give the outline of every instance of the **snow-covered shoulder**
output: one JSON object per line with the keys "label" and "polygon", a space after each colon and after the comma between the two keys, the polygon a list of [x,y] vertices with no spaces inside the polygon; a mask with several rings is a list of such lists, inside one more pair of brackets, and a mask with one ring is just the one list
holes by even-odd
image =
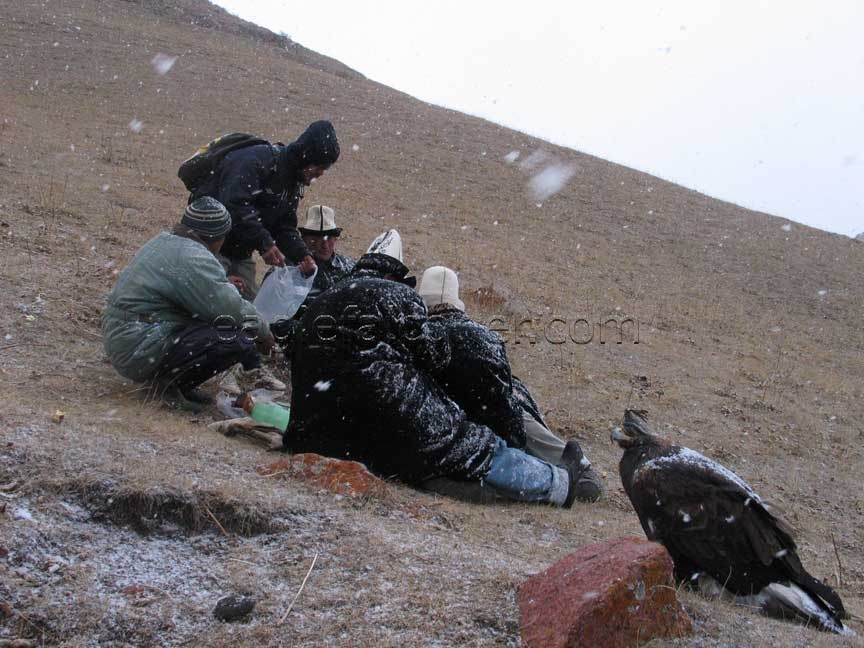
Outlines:
{"label": "snow-covered shoulder", "polygon": [[749,485],[735,473],[718,463],[697,452],[685,447],[679,447],[676,453],[653,458],[643,464],[641,470],[664,470],[675,466],[694,468],[715,474],[739,487],[751,498],[756,502],[761,503],[761,499]]}

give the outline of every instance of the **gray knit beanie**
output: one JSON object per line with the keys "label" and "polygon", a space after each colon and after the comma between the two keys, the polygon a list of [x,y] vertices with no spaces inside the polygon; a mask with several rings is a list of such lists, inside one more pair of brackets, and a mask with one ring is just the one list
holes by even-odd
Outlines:
{"label": "gray knit beanie", "polygon": [[193,202],[188,204],[181,219],[181,223],[204,237],[214,239],[226,235],[232,227],[232,221],[229,213],[222,203],[211,197],[206,196],[197,199]]}

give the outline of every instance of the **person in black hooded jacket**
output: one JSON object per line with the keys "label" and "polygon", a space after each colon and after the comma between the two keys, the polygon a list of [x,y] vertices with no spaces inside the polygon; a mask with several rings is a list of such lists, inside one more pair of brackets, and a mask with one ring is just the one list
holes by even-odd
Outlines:
{"label": "person in black hooded jacket", "polygon": [[394,229],[379,237],[356,264],[352,272],[312,302],[301,319],[301,330],[293,347],[291,422],[284,435],[284,447],[295,452],[311,452],[360,461],[382,476],[395,476],[408,483],[421,484],[434,477],[471,482],[484,481],[503,496],[515,500],[571,506],[575,498],[575,488],[583,457],[577,446],[566,453],[558,467],[509,446],[488,427],[471,421],[432,376],[449,362],[449,342],[445,331],[429,322],[424,302],[413,289],[413,278],[406,278],[409,269],[401,262],[401,241]]}
{"label": "person in black hooded jacket", "polygon": [[226,155],[216,169],[211,179],[190,196],[190,201],[203,196],[211,196],[225,205],[231,215],[233,227],[219,255],[230,279],[247,299],[254,299],[258,289],[252,253],[257,250],[267,264],[273,266],[284,266],[286,261],[298,265],[306,277],[316,270],[316,265],[297,228],[297,207],[306,187],[338,160],[340,149],[335,130],[330,121],[314,121],[292,144],[262,144],[241,148]]}

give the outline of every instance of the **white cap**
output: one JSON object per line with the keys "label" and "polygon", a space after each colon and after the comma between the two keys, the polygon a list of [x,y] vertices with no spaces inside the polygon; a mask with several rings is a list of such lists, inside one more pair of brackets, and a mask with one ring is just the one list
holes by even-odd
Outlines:
{"label": "white cap", "polygon": [[459,298],[459,284],[456,272],[444,266],[433,266],[424,271],[418,292],[428,307],[443,304],[448,304],[464,312],[465,308],[464,304]]}
{"label": "white cap", "polygon": [[401,263],[404,263],[403,259],[402,244],[401,238],[397,230],[391,229],[375,238],[365,253],[373,253],[384,254],[396,259]]}
{"label": "white cap", "polygon": [[342,229],[336,226],[335,217],[335,212],[332,208],[322,205],[313,205],[307,209],[305,224],[298,227],[302,234],[313,234],[340,236]]}

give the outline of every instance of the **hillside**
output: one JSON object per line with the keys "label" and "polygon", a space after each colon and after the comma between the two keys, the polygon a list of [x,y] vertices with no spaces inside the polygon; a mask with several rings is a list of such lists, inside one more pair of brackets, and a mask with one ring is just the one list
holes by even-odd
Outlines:
{"label": "hillside", "polygon": [[[864,450],[864,284],[862,243],[722,202],[630,169],[442,108],[425,104],[198,0],[88,0],[25,2],[0,1],[0,286],[0,380],[4,399],[0,423],[0,595],[19,615],[0,614],[0,640],[20,636],[49,645],[519,646],[515,584],[590,541],[643,533],[617,478],[620,450],[608,441],[626,406],[645,408],[667,437],[720,460],[785,510],[798,533],[800,556],[810,571],[835,586],[852,612],[864,616]],[[472,506],[389,484],[387,498],[360,502],[324,493],[299,480],[262,478],[254,467],[279,458],[246,441],[217,436],[200,420],[158,408],[113,371],[101,351],[99,324],[102,297],[140,245],[178,219],[186,196],[175,174],[178,163],[215,135],[239,129],[286,142],[319,117],[333,120],[344,151],[339,163],[309,190],[303,204],[332,204],[344,228],[341,249],[357,256],[382,229],[396,226],[404,236],[406,261],[418,274],[430,264],[446,264],[459,271],[468,310],[478,318],[534,319],[538,340],[508,344],[512,363],[562,435],[578,438],[597,468],[608,473],[606,499],[568,512],[519,505]],[[651,646],[861,646],[864,624],[851,621],[860,638],[842,639],[682,593],[699,631],[694,638]],[[552,344],[542,335],[549,318],[600,320],[617,314],[639,321],[639,341]],[[223,626],[209,614],[218,597],[235,590],[261,598],[251,622]],[[561,191],[540,201],[529,189],[531,178],[548,165],[576,171]],[[316,554],[316,567],[284,626],[278,624]],[[151,62],[159,54],[177,59],[164,75]],[[62,424],[51,423],[55,410],[66,412]]]}

